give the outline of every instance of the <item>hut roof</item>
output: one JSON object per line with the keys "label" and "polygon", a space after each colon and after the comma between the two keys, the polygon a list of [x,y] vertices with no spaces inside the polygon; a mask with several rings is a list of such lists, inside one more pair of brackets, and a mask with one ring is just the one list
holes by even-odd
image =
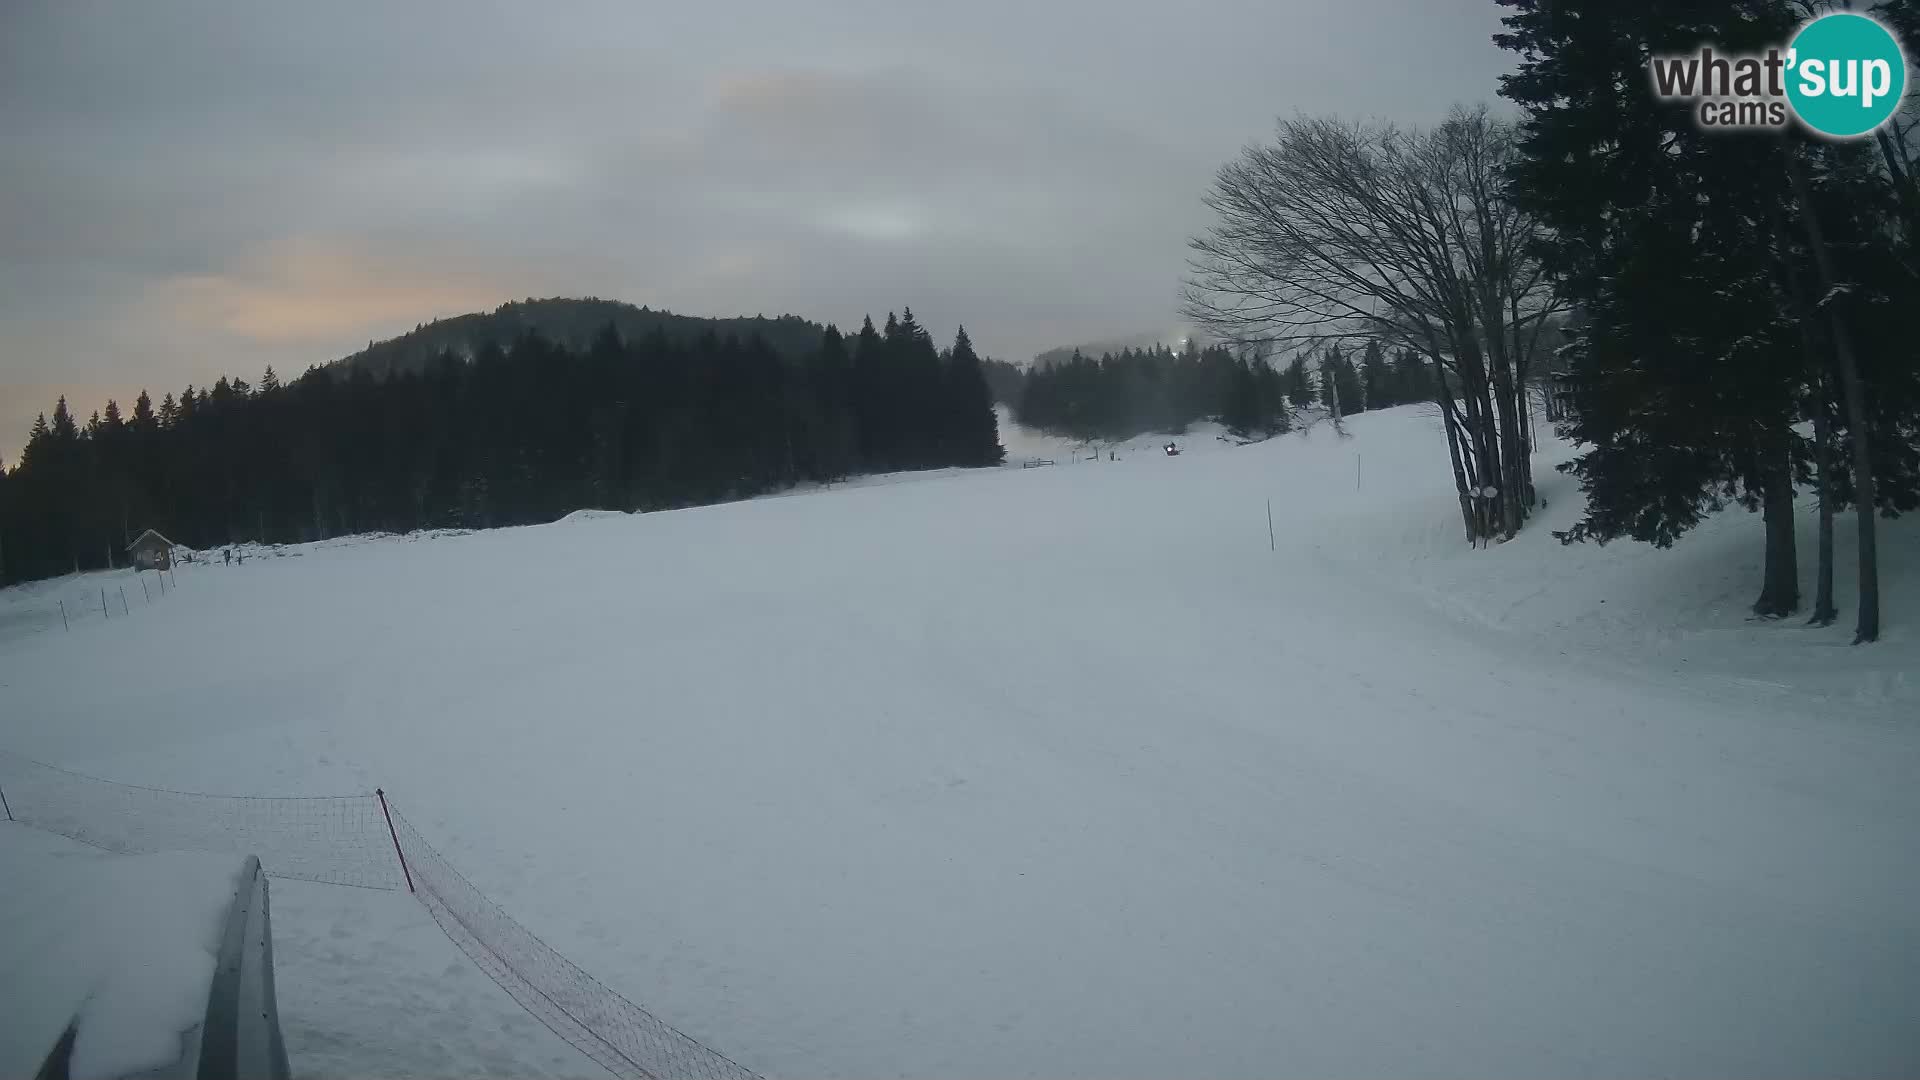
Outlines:
{"label": "hut roof", "polygon": [[127,546],[128,551],[146,544],[150,539],[159,541],[163,545],[169,548],[176,546],[174,543],[153,529],[146,529]]}

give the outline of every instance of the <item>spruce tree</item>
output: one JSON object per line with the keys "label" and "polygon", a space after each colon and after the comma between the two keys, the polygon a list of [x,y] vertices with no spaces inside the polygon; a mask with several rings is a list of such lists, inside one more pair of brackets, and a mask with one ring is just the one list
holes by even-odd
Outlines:
{"label": "spruce tree", "polygon": [[1363,393],[1358,373],[1351,360],[1338,345],[1329,345],[1323,356],[1320,371],[1322,404],[1330,416],[1336,420],[1362,411]]}
{"label": "spruce tree", "polygon": [[844,339],[836,326],[828,325],[819,348],[810,356],[807,363],[808,382],[812,397],[811,405],[817,424],[814,443],[815,479],[829,481],[843,478],[855,470],[859,454],[859,434],[856,423],[853,363]]}
{"label": "spruce tree", "polygon": [[905,308],[897,324],[890,319],[889,345],[892,355],[893,377],[898,380],[896,399],[901,425],[903,465],[913,468],[925,468],[945,463],[949,456],[949,431],[943,415],[942,402],[944,391],[941,365],[937,349],[928,333],[919,325],[910,308]]}
{"label": "spruce tree", "polygon": [[[892,393],[891,364],[886,341],[876,330],[869,315],[864,320],[853,349],[854,391],[852,396],[860,464],[866,470],[882,470],[899,466],[895,434],[898,412],[897,403]],[[887,324],[897,334],[897,324],[890,313]]]}
{"label": "spruce tree", "polygon": [[1252,364],[1244,361],[1235,361],[1228,391],[1219,418],[1230,434],[1243,439],[1251,437],[1261,428],[1260,384]]}
{"label": "spruce tree", "polygon": [[949,461],[956,464],[984,466],[1001,464],[1005,452],[999,441],[997,416],[982,365],[963,326],[958,329],[954,343],[946,362],[946,410],[952,418],[948,426],[953,435]]}
{"label": "spruce tree", "polygon": [[63,394],[58,399],[53,415],[50,431],[55,444],[71,444],[78,439],[78,429],[69,411],[66,399]]}
{"label": "spruce tree", "polygon": [[1645,74],[1645,56],[1684,52],[1710,40],[1730,54],[1759,50],[1788,36],[1794,21],[1784,5],[1725,2],[1677,11],[1654,0],[1501,1],[1514,9],[1498,42],[1523,56],[1517,72],[1504,78],[1502,94],[1525,109],[1523,155],[1512,175],[1515,199],[1550,226],[1545,266],[1587,318],[1564,354],[1571,366],[1577,407],[1567,431],[1587,449],[1568,466],[1588,496],[1586,515],[1563,539],[1606,540],[1623,535],[1665,546],[1729,498],[1764,511],[1767,551],[1758,611],[1781,615],[1798,604],[1792,529],[1793,471],[1803,452],[1793,428],[1805,370],[1794,326],[1777,316],[1783,307],[1771,269],[1778,257],[1774,223],[1791,214],[1778,139],[1703,132],[1685,108],[1654,99]]}
{"label": "spruce tree", "polygon": [[1368,340],[1360,367],[1360,377],[1362,396],[1361,407],[1367,410],[1387,408],[1401,403],[1393,385],[1393,375],[1388,365],[1380,342],[1376,339]]}
{"label": "spruce tree", "polygon": [[1308,359],[1303,353],[1295,356],[1287,366],[1283,375],[1283,380],[1288,401],[1296,409],[1309,407],[1314,403],[1316,396],[1316,388],[1308,366]]}
{"label": "spruce tree", "polygon": [[1263,425],[1267,434],[1272,436],[1286,433],[1291,426],[1284,383],[1281,374],[1263,359],[1255,363]]}
{"label": "spruce tree", "polygon": [[37,457],[46,453],[51,440],[51,433],[46,414],[42,412],[37,417],[29,432],[28,440],[22,454],[22,466],[32,463]]}
{"label": "spruce tree", "polygon": [[1393,396],[1397,403],[1432,402],[1435,398],[1432,374],[1428,366],[1415,351],[1403,347],[1394,355],[1391,384]]}

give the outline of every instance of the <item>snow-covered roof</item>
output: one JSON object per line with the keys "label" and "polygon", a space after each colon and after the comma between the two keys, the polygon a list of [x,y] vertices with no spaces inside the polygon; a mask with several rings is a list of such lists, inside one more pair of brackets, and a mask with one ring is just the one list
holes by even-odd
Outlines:
{"label": "snow-covered roof", "polygon": [[169,548],[177,546],[163,535],[152,529],[146,529],[127,546],[128,550],[141,546],[151,538],[156,539]]}

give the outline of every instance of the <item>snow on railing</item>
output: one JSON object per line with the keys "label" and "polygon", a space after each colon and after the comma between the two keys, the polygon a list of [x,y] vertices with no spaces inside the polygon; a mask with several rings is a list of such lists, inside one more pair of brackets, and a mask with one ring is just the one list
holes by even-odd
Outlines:
{"label": "snow on railing", "polygon": [[236,881],[235,892],[224,924],[204,1019],[199,1031],[197,1076],[203,1080],[256,1077],[268,1080],[289,1080],[290,1067],[279,1021],[274,977],[269,894],[265,874],[258,859],[249,855]]}
{"label": "snow on railing", "polygon": [[545,943],[475,888],[397,810],[390,815],[380,795],[287,798],[213,795],[123,784],[80,774],[0,751],[0,803],[8,819],[115,852],[206,851],[256,855],[268,876],[385,890],[409,889],[452,942],[532,1016],[612,1074],[635,1080],[757,1080],[756,1074],[684,1034],[604,985]]}

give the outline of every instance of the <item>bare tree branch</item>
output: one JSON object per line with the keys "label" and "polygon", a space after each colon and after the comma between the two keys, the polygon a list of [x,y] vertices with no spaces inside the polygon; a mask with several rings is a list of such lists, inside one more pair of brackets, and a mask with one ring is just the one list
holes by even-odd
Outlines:
{"label": "bare tree branch", "polygon": [[[1457,452],[1456,478],[1471,541],[1513,534],[1532,505],[1529,441],[1519,429],[1527,363],[1542,329],[1562,310],[1532,249],[1539,224],[1504,196],[1505,171],[1515,155],[1515,130],[1483,108],[1459,109],[1432,131],[1303,115],[1281,121],[1271,144],[1251,146],[1219,170],[1204,203],[1217,215],[1212,227],[1192,241],[1184,311],[1226,341],[1254,341],[1295,352],[1370,338],[1413,351],[1435,366],[1439,405]],[[1498,505],[1488,506],[1487,490],[1497,491]]]}

